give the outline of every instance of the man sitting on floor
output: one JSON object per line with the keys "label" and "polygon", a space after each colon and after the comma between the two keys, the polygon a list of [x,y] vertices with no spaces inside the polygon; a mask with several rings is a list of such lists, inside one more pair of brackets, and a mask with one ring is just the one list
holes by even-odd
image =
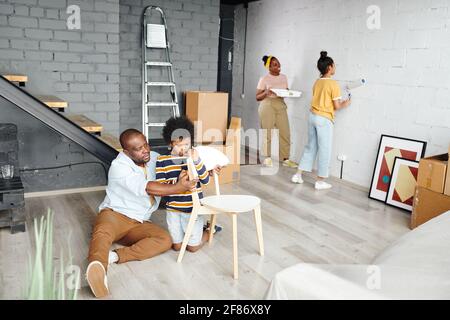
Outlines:
{"label": "man sitting on floor", "polygon": [[[99,208],[90,244],[86,276],[89,286],[96,297],[103,297],[109,294],[106,273],[109,263],[123,263],[134,260],[144,260],[160,254],[170,249],[172,244],[170,234],[161,227],[149,221],[152,213],[157,210],[162,196],[182,193],[195,187],[197,181],[189,181],[186,171],[181,172],[178,183],[172,185],[155,182],[155,172],[157,153],[151,151],[146,138],[139,130],[129,129],[120,134],[120,142],[123,150],[112,163],[108,175],[108,182],[105,198]],[[109,251],[114,241],[124,246],[114,251]]]}

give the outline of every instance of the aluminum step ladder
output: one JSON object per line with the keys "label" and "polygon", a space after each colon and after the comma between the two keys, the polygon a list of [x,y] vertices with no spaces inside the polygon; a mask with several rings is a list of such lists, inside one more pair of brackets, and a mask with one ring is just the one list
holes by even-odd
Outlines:
{"label": "aluminum step ladder", "polygon": [[[174,79],[173,65],[170,58],[170,44],[168,40],[168,32],[165,14],[161,8],[156,6],[148,6],[144,8],[142,16],[142,62],[142,112],[143,132],[147,139],[157,141],[159,145],[162,139],[150,139],[151,128],[160,128],[165,126],[165,120],[161,122],[162,116],[158,120],[154,120],[159,116],[154,112],[158,107],[160,111],[169,108],[171,112],[171,116],[180,116],[175,80]],[[149,79],[149,69],[160,69],[162,78],[165,71],[167,72],[166,79]],[[170,101],[163,101],[153,98],[157,93],[169,89]],[[159,23],[150,23],[152,18],[155,18],[155,13],[160,15]],[[158,55],[159,51],[159,61],[153,61],[156,56],[150,57],[152,53]]]}

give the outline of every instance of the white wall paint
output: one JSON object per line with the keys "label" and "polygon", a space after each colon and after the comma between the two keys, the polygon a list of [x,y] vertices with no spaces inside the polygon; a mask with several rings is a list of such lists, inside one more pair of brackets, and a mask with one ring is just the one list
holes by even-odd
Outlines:
{"label": "white wall paint", "polygon": [[[236,35],[232,106],[233,115],[242,116],[244,128],[259,128],[255,92],[258,78],[266,73],[260,58],[265,54],[272,54],[278,57],[282,65],[282,72],[288,76],[290,88],[305,92],[300,100],[287,100],[292,134],[292,144],[291,159],[298,161],[307,141],[307,118],[311,97],[312,86],[318,75],[316,64],[320,50],[326,50],[336,63],[337,71],[335,79],[343,83],[364,76],[368,82],[366,86],[354,91],[352,107],[337,113],[336,119],[331,174],[339,176],[340,164],[336,156],[344,152],[347,156],[344,171],[344,179],[368,187],[370,183],[380,136],[386,134],[428,141],[427,155],[446,152],[450,139],[450,0],[379,0],[375,1],[357,0],[264,0],[249,3],[245,75],[245,98],[241,99],[243,46],[243,28],[245,21],[244,9],[238,6],[235,13]],[[365,24],[369,16],[366,12],[367,7],[374,4],[381,8],[381,30],[369,30]]]}

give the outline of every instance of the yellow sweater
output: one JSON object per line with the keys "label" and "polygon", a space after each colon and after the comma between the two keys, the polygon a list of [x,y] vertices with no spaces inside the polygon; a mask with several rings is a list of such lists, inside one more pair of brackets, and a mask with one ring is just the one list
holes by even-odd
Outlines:
{"label": "yellow sweater", "polygon": [[334,115],[335,113],[333,101],[341,99],[341,92],[339,84],[334,80],[330,78],[321,78],[315,81],[313,88],[313,96],[311,104],[311,112],[318,115],[322,116],[334,121]]}

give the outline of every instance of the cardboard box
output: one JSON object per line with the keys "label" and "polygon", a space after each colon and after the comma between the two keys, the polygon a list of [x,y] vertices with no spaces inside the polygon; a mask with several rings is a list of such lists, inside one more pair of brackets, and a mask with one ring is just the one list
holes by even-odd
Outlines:
{"label": "cardboard box", "polygon": [[[225,144],[204,144],[219,150],[225,154],[230,160],[230,164],[222,168],[219,177],[219,184],[225,184],[240,181],[240,163],[241,141],[241,119],[234,117],[231,120],[229,129],[227,131],[227,135]],[[215,188],[214,187],[215,183],[213,177],[205,188],[209,193],[214,192]]]}
{"label": "cardboard box", "polygon": [[210,142],[224,142],[226,138],[226,133],[228,118],[228,93],[220,92],[188,91],[185,94],[185,99],[186,115],[190,120],[194,122],[195,128],[195,142],[201,143]]}
{"label": "cardboard box", "polygon": [[[450,196],[450,165],[448,165],[447,168],[446,182],[445,183],[444,194]],[[450,158],[450,145],[449,147],[448,154]]]}
{"label": "cardboard box", "polygon": [[[223,185],[238,182],[240,179],[240,165],[236,164],[231,164],[222,168],[219,177],[219,185]],[[213,176],[210,176],[210,180],[208,185],[202,187],[203,190],[207,196],[215,195],[216,193],[215,184],[215,180]]]}
{"label": "cardboard box", "polygon": [[443,154],[435,156],[426,158],[420,160],[418,174],[417,184],[419,186],[438,193],[443,193],[444,191],[446,177],[447,173],[448,159],[448,154]]}
{"label": "cardboard box", "polygon": [[[239,181],[240,179],[240,166],[235,164],[233,164],[222,168],[219,176],[219,184],[226,184]],[[212,176],[210,179],[210,184],[207,186],[214,188],[214,179]]]}
{"label": "cardboard box", "polygon": [[434,192],[425,188],[421,187],[417,187],[416,189],[413,206],[413,209],[411,217],[411,223],[410,228],[413,229],[420,225],[437,216],[450,210],[450,196],[445,195],[441,193]]}

